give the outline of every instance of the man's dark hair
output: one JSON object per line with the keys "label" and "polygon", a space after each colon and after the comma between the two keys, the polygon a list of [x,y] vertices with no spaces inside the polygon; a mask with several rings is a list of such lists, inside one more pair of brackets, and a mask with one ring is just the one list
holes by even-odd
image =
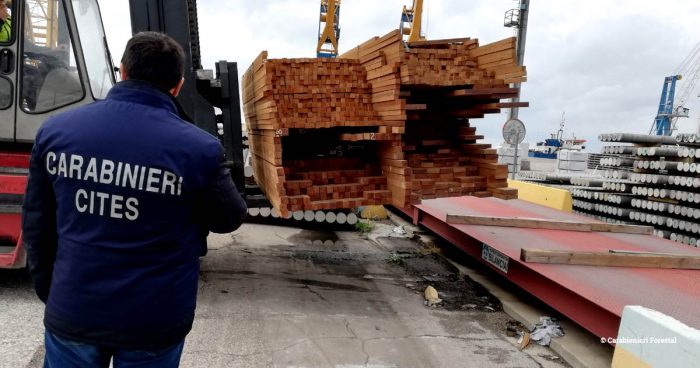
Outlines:
{"label": "man's dark hair", "polygon": [[164,34],[156,32],[140,32],[131,38],[128,42],[121,61],[127,73],[127,79],[147,81],[169,90],[177,86],[184,74],[185,55],[183,49],[175,40]]}

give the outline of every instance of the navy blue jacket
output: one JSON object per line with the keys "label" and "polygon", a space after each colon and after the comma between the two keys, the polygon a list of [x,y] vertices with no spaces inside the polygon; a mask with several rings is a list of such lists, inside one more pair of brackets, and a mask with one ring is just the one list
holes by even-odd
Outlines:
{"label": "navy blue jacket", "polygon": [[245,203],[236,189],[225,164],[223,147],[216,138],[182,119],[178,114],[178,105],[171,96],[148,84],[136,81],[123,81],[113,87],[106,99],[50,118],[38,131],[32,153],[27,189],[23,209],[23,240],[28,253],[28,263],[37,294],[46,304],[44,323],[49,331],[68,339],[107,346],[130,348],[164,347],[179,342],[191,329],[195,309],[199,268],[198,258],[209,231],[223,233],[232,231],[240,226],[246,211]]}

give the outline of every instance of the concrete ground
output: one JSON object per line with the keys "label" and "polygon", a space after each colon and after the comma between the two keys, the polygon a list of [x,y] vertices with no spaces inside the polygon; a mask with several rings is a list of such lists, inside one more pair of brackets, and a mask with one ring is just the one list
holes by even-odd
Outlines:
{"label": "concrete ground", "polygon": [[[393,236],[392,225],[378,224],[368,240],[355,232],[333,232],[248,224],[234,234],[210,236],[210,254],[203,259],[197,312],[194,327],[187,340],[181,367],[559,367],[569,366],[547,348],[532,345],[522,351],[518,349],[516,338],[505,336],[505,328],[510,319],[501,309],[500,303],[477,284],[463,278],[441,258],[408,239]],[[42,360],[42,305],[35,297],[26,273],[0,271],[0,367],[39,367]],[[433,284],[444,301],[438,308],[424,305],[423,289]]]}
{"label": "concrete ground", "polygon": [[35,295],[28,273],[24,270],[0,270],[0,367],[9,368],[26,367],[42,344],[44,331],[42,322],[43,316],[43,304]]}
{"label": "concrete ground", "polygon": [[607,344],[601,344],[600,338],[587,331],[555,310],[503,278],[494,277],[494,272],[473,258],[467,255],[457,247],[425,230],[410,223],[398,214],[392,212],[388,215],[392,223],[403,228],[425,247],[432,249],[457,270],[462,278],[471,280],[487,290],[489,294],[498,299],[504,312],[519,322],[527,329],[532,329],[539,321],[542,316],[554,317],[565,332],[565,336],[553,339],[550,346],[553,351],[561,356],[568,363],[575,368],[603,368],[610,367],[613,358],[614,348]]}

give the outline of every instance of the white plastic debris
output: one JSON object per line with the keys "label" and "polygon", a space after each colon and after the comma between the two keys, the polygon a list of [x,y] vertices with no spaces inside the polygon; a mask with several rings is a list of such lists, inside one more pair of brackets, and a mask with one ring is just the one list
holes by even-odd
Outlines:
{"label": "white plastic debris", "polygon": [[530,340],[535,342],[543,346],[549,346],[551,341],[551,337],[563,337],[565,334],[562,327],[556,322],[556,320],[550,317],[542,316],[544,317],[540,317],[540,322],[536,324],[530,333]]}
{"label": "white plastic debris", "polygon": [[406,235],[406,232],[403,226],[397,226],[393,228],[392,232],[397,235]]}

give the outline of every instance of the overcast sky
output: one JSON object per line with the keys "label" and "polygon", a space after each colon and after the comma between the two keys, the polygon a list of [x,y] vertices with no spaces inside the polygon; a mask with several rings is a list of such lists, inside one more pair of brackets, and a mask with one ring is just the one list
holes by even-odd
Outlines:
{"label": "overcast sky", "polygon": [[[562,113],[566,112],[565,135],[588,139],[591,151],[599,151],[598,133],[618,131],[648,133],[657,109],[664,77],[672,74],[700,39],[700,0],[637,1],[633,0],[531,0],[525,59],[529,81],[523,84],[522,99],[530,102],[530,108],[521,109],[520,117],[528,128],[527,141],[533,144],[557,130]],[[217,60],[237,61],[242,74],[261,50],[268,50],[271,58],[315,56],[318,27],[319,0],[198,0],[201,47],[204,67],[212,70]],[[424,31],[428,39],[464,37],[478,38],[482,44],[513,36],[513,30],[503,27],[504,11],[518,6],[515,0],[424,0]],[[344,51],[374,36],[385,34],[398,27],[402,6],[412,0],[343,0],[341,10],[340,52]],[[115,61],[120,59],[124,46],[130,35],[128,0],[100,0],[105,27]],[[496,144],[501,141],[501,126],[508,116],[506,112],[474,122],[487,141]],[[695,131],[700,123],[700,88],[695,88],[687,105],[691,110],[691,119],[680,119],[680,131]],[[683,89],[685,78],[677,88]]]}

